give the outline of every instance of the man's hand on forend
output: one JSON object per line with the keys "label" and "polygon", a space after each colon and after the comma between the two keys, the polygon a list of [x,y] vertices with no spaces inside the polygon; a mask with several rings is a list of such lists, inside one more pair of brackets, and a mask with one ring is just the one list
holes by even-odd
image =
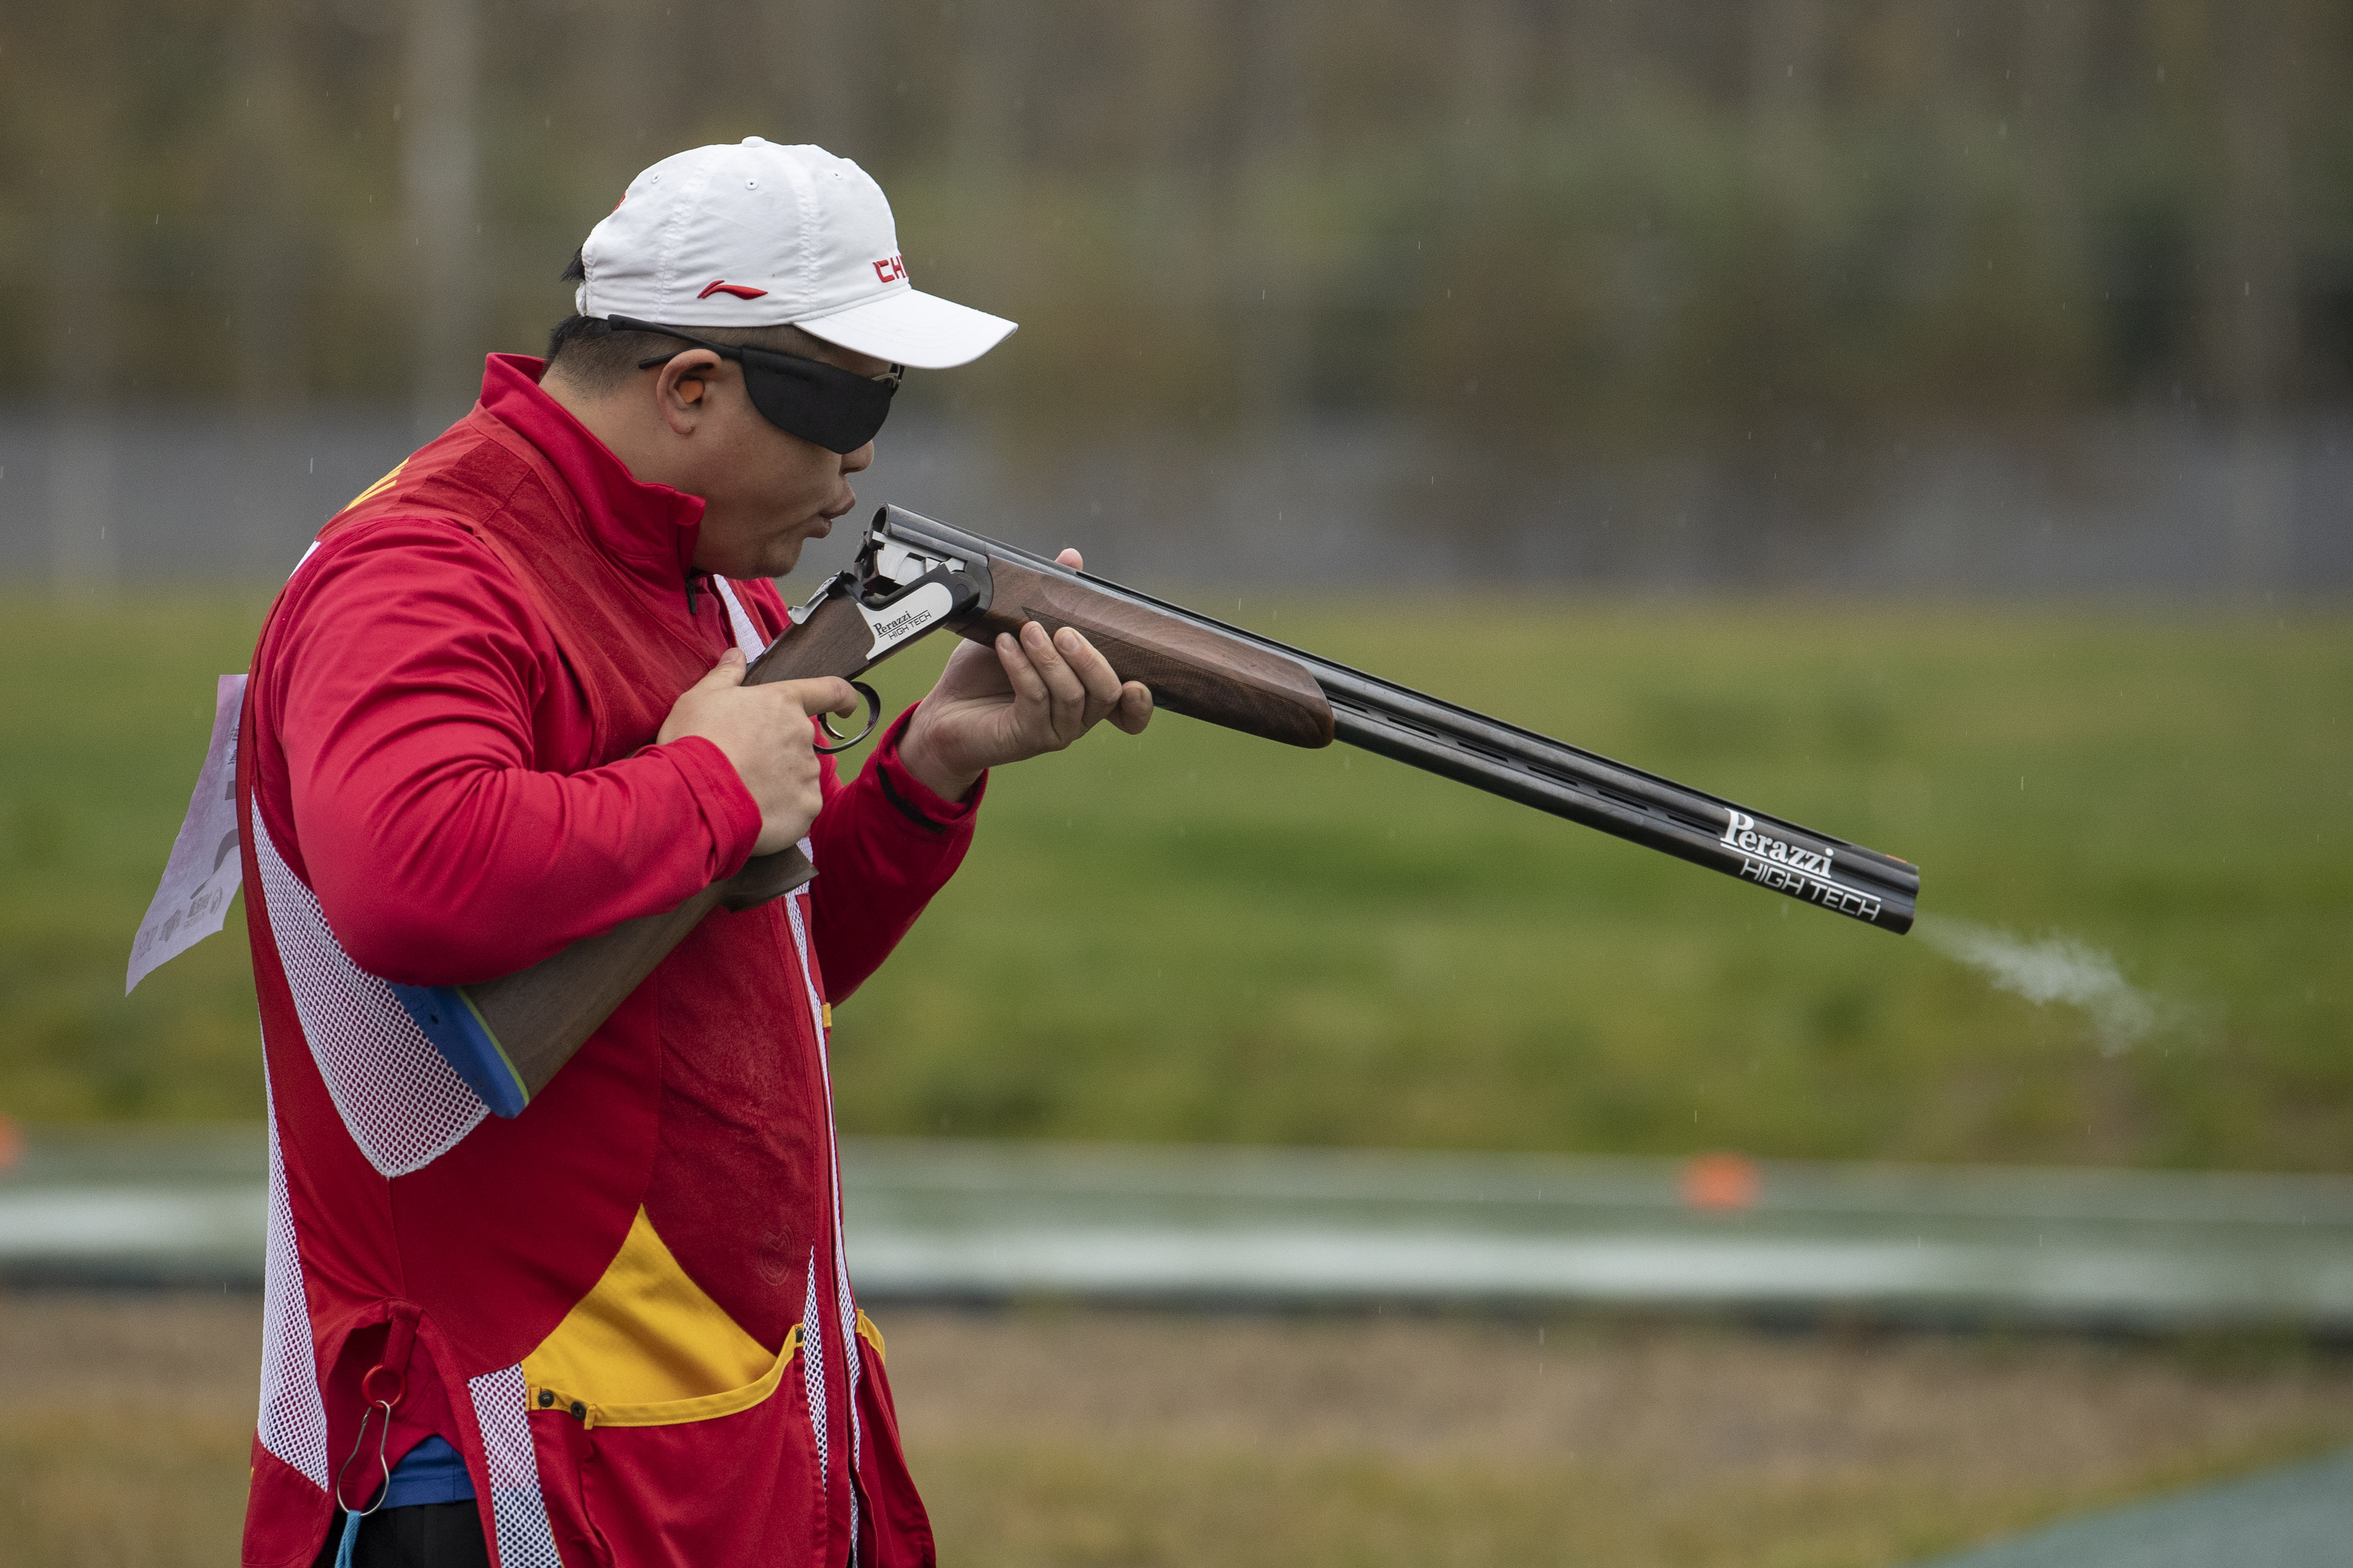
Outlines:
{"label": "man's hand on forend", "polygon": [[809,717],[821,711],[848,716],[860,710],[860,698],[846,680],[829,677],[743,686],[747,663],[741,649],[730,647],[714,668],[676,700],[657,738],[660,743],[695,735],[710,741],[724,753],[760,808],[763,825],[753,852],[760,856],[790,847],[807,834],[822,804],[820,769]]}
{"label": "man's hand on forend", "polygon": [[[967,642],[955,649],[937,685],[918,709],[899,747],[901,760],[923,784],[947,801],[962,798],[986,769],[1065,748],[1106,718],[1127,733],[1142,733],[1152,714],[1152,696],[1141,682],[1122,680],[1101,653],[1072,627],[1050,637],[1039,623],[1026,623],[1019,637],[1000,633],[992,647]],[[1067,548],[1057,557],[1061,564],[1082,571],[1080,552]]]}

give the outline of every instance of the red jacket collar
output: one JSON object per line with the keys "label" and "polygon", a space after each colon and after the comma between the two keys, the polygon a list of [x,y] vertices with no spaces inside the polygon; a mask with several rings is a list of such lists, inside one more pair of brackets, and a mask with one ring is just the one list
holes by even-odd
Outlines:
{"label": "red jacket collar", "polygon": [[546,362],[522,354],[493,354],[487,357],[480,400],[482,410],[525,438],[556,468],[580,502],[595,538],[608,551],[642,569],[654,567],[669,587],[683,584],[696,548],[705,501],[670,487],[639,481],[610,449],[539,385]]}

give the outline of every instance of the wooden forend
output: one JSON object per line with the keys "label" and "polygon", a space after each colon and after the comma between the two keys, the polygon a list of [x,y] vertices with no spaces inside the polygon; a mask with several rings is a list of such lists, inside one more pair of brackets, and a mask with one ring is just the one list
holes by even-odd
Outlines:
{"label": "wooden forend", "polygon": [[1039,571],[1021,563],[991,557],[992,603],[989,612],[959,628],[966,637],[986,643],[1034,619],[1050,633],[1071,626],[1102,652],[1123,680],[1136,679],[1151,689],[1155,706],[1265,739],[1313,749],[1326,746],[1334,740],[1334,714],[1320,687],[1303,666],[1275,653],[1154,608],[1103,595],[1082,581]]}

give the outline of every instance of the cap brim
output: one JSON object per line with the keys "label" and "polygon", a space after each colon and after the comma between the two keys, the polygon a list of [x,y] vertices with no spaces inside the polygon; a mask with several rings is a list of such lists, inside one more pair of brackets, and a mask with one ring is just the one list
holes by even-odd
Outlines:
{"label": "cap brim", "polygon": [[1016,329],[1016,322],[909,289],[819,317],[800,319],[791,323],[812,335],[847,349],[913,368],[944,370],[977,359]]}

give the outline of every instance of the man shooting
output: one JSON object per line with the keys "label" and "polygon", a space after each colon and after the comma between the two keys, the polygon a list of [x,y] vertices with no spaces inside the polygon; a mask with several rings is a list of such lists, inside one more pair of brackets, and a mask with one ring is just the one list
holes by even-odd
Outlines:
{"label": "man shooting", "polygon": [[[1066,746],[1103,720],[1140,731],[1152,701],[1071,629],[960,646],[931,694],[889,726],[854,783],[840,783],[811,716],[854,710],[849,685],[831,679],[743,685],[746,661],[789,626],[772,585],[846,511],[902,367],[949,368],[987,352],[1013,324],[913,289],[881,190],[853,163],[756,139],[681,153],[646,170],[580,250],[575,314],[554,330],[547,362],[492,355],[476,408],[331,520],[272,608],[256,653],[240,726],[238,803],[272,1129],[262,1405],[246,1535],[247,1563],[652,1564],[931,1563],[930,1529],[900,1454],[880,1338],[857,1307],[845,1269],[827,1059],[831,1009],[875,970],[962,859],[989,768]],[[668,910],[756,856],[800,846],[818,875],[779,900],[705,919],[516,1117],[495,1117],[421,1034],[391,986],[458,986],[515,973],[623,921]]]}

